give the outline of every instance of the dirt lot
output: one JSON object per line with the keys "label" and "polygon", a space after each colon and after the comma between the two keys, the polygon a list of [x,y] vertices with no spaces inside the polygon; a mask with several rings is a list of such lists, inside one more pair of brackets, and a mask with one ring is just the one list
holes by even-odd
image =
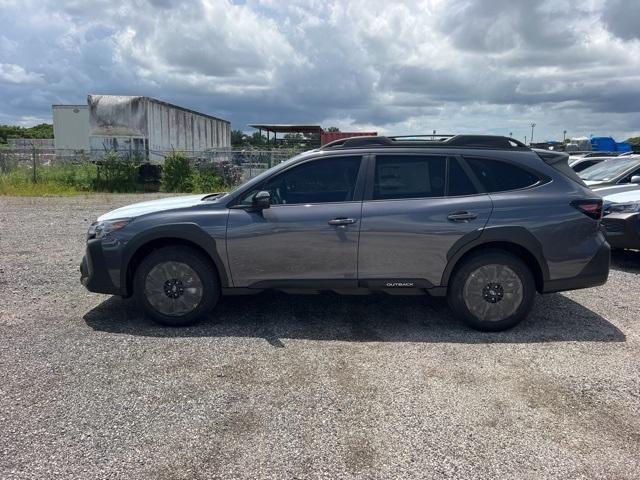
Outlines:
{"label": "dirt lot", "polygon": [[89,293],[80,285],[78,269],[87,226],[100,213],[143,198],[129,195],[68,198],[0,198],[0,478],[167,478],[518,478],[640,478],[640,252],[615,255],[609,284],[598,288],[539,297],[531,318],[508,333],[484,334],[471,331],[452,318],[444,302],[427,297],[389,297],[290,296],[273,293],[224,299],[214,315],[202,325],[180,330],[159,328],[144,318],[130,301]]}

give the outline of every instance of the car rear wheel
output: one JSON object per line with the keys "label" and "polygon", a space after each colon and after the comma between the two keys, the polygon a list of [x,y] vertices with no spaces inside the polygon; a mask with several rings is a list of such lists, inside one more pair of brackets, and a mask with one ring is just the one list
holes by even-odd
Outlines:
{"label": "car rear wheel", "polygon": [[467,259],[455,272],[449,288],[448,301],[455,314],[473,328],[485,331],[498,331],[511,328],[526,318],[532,307],[535,295],[535,283],[531,271],[523,261],[510,253],[498,250],[489,250],[475,254]]}
{"label": "car rear wheel", "polygon": [[150,317],[161,324],[171,326],[184,326],[194,323],[213,308],[219,299],[220,291],[215,268],[210,260],[196,250],[188,247],[164,247],[153,252],[143,259],[134,275],[134,293],[139,303]]}

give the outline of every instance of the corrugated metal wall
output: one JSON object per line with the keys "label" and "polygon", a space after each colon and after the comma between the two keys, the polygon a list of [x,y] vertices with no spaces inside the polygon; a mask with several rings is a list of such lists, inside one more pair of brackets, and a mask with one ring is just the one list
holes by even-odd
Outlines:
{"label": "corrugated metal wall", "polygon": [[143,151],[150,160],[161,160],[165,153],[174,149],[189,152],[202,152],[207,150],[231,147],[230,122],[149,98],[143,97],[97,95],[89,95],[88,99],[90,120],[90,143],[92,151],[103,151],[107,149]]}

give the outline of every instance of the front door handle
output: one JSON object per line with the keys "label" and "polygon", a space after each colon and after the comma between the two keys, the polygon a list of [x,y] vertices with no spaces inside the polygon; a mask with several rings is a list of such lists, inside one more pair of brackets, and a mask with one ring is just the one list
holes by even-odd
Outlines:
{"label": "front door handle", "polygon": [[335,218],[328,221],[329,226],[330,225],[336,225],[338,226],[343,225],[347,225],[356,223],[356,220],[352,218],[338,217],[340,218]]}
{"label": "front door handle", "polygon": [[472,220],[478,217],[477,213],[466,211],[457,211],[449,214],[447,217],[450,221],[459,222]]}

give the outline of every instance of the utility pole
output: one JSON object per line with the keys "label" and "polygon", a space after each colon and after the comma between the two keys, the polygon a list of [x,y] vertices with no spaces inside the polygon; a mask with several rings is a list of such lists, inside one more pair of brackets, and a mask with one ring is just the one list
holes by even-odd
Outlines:
{"label": "utility pole", "polygon": [[533,143],[534,127],[535,129],[536,123],[532,123],[531,126],[531,131],[530,144]]}
{"label": "utility pole", "polygon": [[566,139],[567,130],[564,130],[563,133],[563,143],[565,143]]}
{"label": "utility pole", "polygon": [[524,138],[524,142],[526,146],[527,141],[527,137],[525,134]]}

